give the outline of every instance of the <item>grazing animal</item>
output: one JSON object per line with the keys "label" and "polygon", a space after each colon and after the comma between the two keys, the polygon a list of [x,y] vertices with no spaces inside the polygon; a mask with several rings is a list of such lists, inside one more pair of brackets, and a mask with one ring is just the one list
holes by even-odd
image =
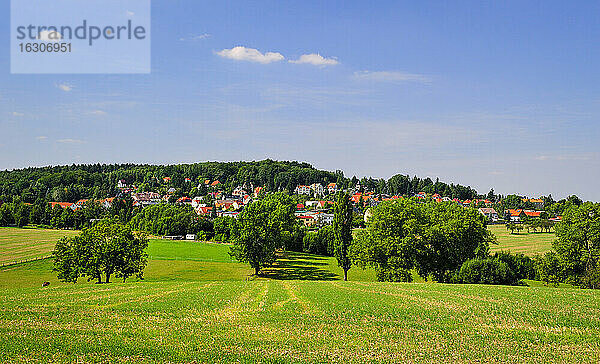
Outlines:
{"label": "grazing animal", "polygon": [[46,281],[44,283],[43,281],[42,287],[46,287],[50,285],[50,282]]}

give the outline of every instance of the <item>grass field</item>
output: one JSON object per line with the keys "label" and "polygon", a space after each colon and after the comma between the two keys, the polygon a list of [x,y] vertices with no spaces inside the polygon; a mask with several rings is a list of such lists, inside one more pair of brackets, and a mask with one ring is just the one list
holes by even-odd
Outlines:
{"label": "grass field", "polygon": [[527,233],[526,231],[519,234],[511,234],[504,225],[492,225],[487,227],[493,232],[497,239],[498,245],[491,245],[491,251],[509,250],[513,253],[522,253],[526,255],[533,256],[539,254],[543,254],[552,249],[552,241],[555,240],[555,236],[554,232],[548,233]]}
{"label": "grass field", "polygon": [[23,229],[7,227],[0,227],[0,264],[46,256],[50,254],[54,247],[57,240],[62,237],[76,235],[79,231],[63,230],[53,230],[29,228]]}
{"label": "grass field", "polygon": [[[374,282],[374,271],[352,268],[349,273],[350,282],[340,282],[341,272],[333,258],[297,253],[287,253],[259,279],[248,280],[252,271],[247,265],[236,262],[228,255],[229,245],[180,241],[151,240],[148,251],[150,257],[144,280],[98,285],[81,280],[76,284],[59,283],[51,271],[51,260],[43,260],[0,268],[0,362],[232,362],[421,362],[442,361],[465,362],[483,361],[506,362],[600,362],[600,292],[570,288],[455,285],[428,283],[395,284]],[[50,287],[41,288],[42,281],[51,281]]]}
{"label": "grass field", "polygon": [[[192,281],[205,281],[244,280],[249,278],[254,271],[247,265],[237,262],[229,256],[229,245],[223,244],[152,239],[147,250],[149,257],[148,265],[144,272],[144,280],[150,282],[177,281],[181,282]],[[294,280],[340,280],[343,274],[342,270],[338,267],[335,258],[289,252],[280,257],[275,266],[264,270],[265,279]],[[20,287],[38,287],[45,281],[51,282],[51,286],[64,284],[57,280],[56,274],[51,272],[53,262],[50,259],[0,268],[0,288],[10,288],[16,284]],[[372,269],[362,270],[354,267],[349,273],[351,279],[361,281],[375,281],[375,274]],[[7,254],[0,248],[0,255]],[[85,282],[84,278],[79,282]]]}
{"label": "grass field", "polygon": [[426,284],[397,284],[350,282],[269,280],[245,282],[151,282],[102,285],[72,285],[55,287],[3,290],[0,294],[0,361],[25,361],[32,358],[44,362],[55,361],[214,362],[238,361],[247,362],[313,362],[484,361],[519,362],[524,361],[597,362],[600,358],[600,294],[595,291],[539,288]]}

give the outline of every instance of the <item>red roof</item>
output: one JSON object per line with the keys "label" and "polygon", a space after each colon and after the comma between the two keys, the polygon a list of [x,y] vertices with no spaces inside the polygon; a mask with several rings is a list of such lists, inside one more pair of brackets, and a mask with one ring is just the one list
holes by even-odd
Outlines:
{"label": "red roof", "polygon": [[198,207],[197,209],[197,213],[200,214],[209,214],[212,210],[214,208],[207,206],[203,207]]}
{"label": "red roof", "polygon": [[529,211],[527,210],[523,212],[527,215],[527,216],[536,218],[541,216],[541,212],[539,211]]}
{"label": "red roof", "polygon": [[305,207],[305,205],[303,204],[297,204],[296,207],[298,209],[304,209]]}
{"label": "red roof", "polygon": [[74,204],[73,203],[67,202],[49,202],[49,203],[53,209],[55,205],[59,205],[61,208],[65,208],[70,207]]}
{"label": "red roof", "polygon": [[218,185],[219,184],[221,183],[217,180],[213,182],[212,181],[211,186],[213,186],[213,187]]}

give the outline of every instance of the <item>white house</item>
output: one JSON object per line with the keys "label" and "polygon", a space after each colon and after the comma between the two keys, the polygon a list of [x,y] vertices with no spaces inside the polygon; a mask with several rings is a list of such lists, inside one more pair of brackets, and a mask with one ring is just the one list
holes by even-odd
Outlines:
{"label": "white house", "polygon": [[131,195],[134,201],[134,205],[138,205],[143,207],[160,203],[161,199],[161,197],[158,193],[152,192],[144,192],[140,193],[134,193]]}
{"label": "white house", "polygon": [[199,205],[203,204],[203,198],[198,196],[197,196],[192,199],[192,206],[195,210]]}
{"label": "white house", "polygon": [[336,183],[329,183],[326,188],[329,194],[333,194],[337,192],[338,191]]}
{"label": "white house", "polygon": [[233,190],[232,195],[235,196],[243,196],[247,194],[247,191],[242,186],[238,186]]}
{"label": "white house", "polygon": [[310,189],[317,195],[323,195],[324,191],[324,190],[323,186],[319,183],[315,183],[310,185]]}
{"label": "white house", "polygon": [[487,218],[492,221],[497,221],[499,218],[499,216],[495,209],[491,208],[479,208],[478,211]]}
{"label": "white house", "polygon": [[304,194],[309,195],[311,191],[311,190],[310,186],[302,185],[298,185],[300,186],[297,186],[294,192],[297,194]]}
{"label": "white house", "polygon": [[187,234],[185,238],[187,240],[196,240],[196,234]]}
{"label": "white house", "polygon": [[317,215],[316,216],[319,224],[324,225],[330,225],[333,223],[334,215],[335,214],[321,213]]}

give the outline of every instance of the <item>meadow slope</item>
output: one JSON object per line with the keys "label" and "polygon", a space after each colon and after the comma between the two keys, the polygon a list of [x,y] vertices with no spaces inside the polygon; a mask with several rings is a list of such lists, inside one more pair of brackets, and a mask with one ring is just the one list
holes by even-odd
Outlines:
{"label": "meadow slope", "polygon": [[[76,284],[59,283],[51,270],[51,259],[0,268],[0,362],[195,362],[420,362],[443,361],[465,362],[482,361],[511,362],[600,362],[600,292],[572,288],[453,285],[430,283],[376,283],[373,270],[350,269],[350,282],[341,282],[341,272],[333,258],[297,253],[284,254],[275,266],[265,270],[262,278],[254,279],[248,266],[230,259],[227,245],[195,242],[152,240],[148,249],[150,257],[144,280],[97,285],[82,279]],[[45,279],[52,283],[48,288],[39,286]]]}
{"label": "meadow slope", "polygon": [[34,359],[45,361],[113,361],[178,362],[201,361],[325,362],[470,361],[531,361],[592,362],[600,360],[600,292],[567,289],[429,284],[406,284],[270,280],[243,282],[145,282],[105,285],[68,285],[56,287],[3,290],[0,294],[0,360],[13,362]]}

